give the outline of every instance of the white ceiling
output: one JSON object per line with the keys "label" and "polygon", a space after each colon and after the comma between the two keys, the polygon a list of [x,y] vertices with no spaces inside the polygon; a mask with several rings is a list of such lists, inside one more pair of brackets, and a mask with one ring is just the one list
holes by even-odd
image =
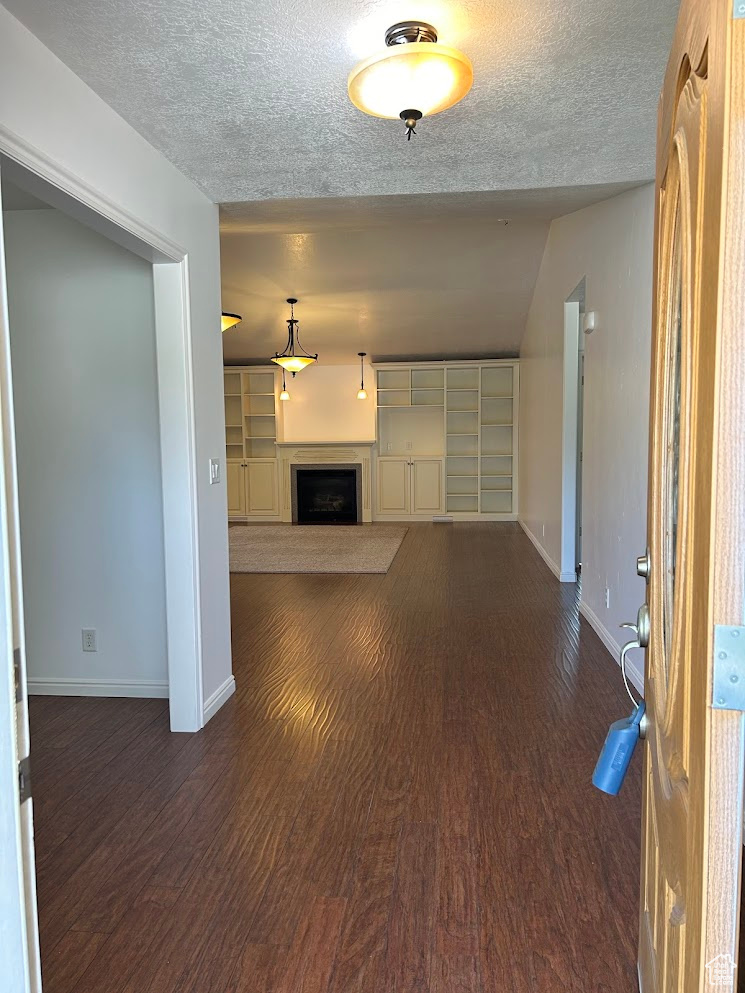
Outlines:
{"label": "white ceiling", "polygon": [[[438,0],[102,0],[3,0],[8,9],[217,203],[276,198],[411,194],[570,186],[649,180],[653,174],[656,104],[678,5],[674,0]],[[436,25],[442,41],[464,49],[474,63],[475,85],[462,104],[421,124],[416,139],[406,143],[400,124],[361,115],[347,100],[346,77],[357,60],[382,47],[383,30],[393,22],[418,16]]]}
{"label": "white ceiling", "polygon": [[226,362],[263,361],[286,344],[287,297],[296,296],[302,342],[310,352],[318,351],[324,364],[356,363],[359,350],[367,351],[373,359],[417,357],[469,357],[517,354],[551,219],[619,192],[619,187],[509,193],[270,202],[221,209],[223,309],[244,316],[241,324],[222,335]]}

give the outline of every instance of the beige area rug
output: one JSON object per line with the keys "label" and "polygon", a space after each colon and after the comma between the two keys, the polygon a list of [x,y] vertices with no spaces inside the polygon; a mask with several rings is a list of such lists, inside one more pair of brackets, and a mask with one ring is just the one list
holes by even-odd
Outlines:
{"label": "beige area rug", "polygon": [[248,573],[387,573],[408,529],[404,526],[367,524],[355,526],[333,525],[259,525],[233,526],[229,528],[230,571]]}

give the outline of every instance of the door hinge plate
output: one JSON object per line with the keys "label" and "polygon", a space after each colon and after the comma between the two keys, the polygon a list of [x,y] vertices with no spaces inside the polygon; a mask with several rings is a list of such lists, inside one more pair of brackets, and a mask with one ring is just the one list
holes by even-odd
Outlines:
{"label": "door hinge plate", "polygon": [[15,699],[16,703],[21,703],[23,696],[22,692],[21,669],[21,652],[20,648],[15,648],[13,655],[14,676],[15,688]]}
{"label": "door hinge plate", "polygon": [[733,0],[733,18],[737,19],[740,18],[745,18],[745,2],[742,0]]}
{"label": "door hinge plate", "polygon": [[19,761],[18,766],[19,788],[19,801],[21,805],[31,798],[31,777],[30,756],[26,756],[25,758]]}
{"label": "door hinge plate", "polygon": [[712,691],[712,707],[716,709],[745,711],[745,628],[727,625],[714,625],[714,649]]}

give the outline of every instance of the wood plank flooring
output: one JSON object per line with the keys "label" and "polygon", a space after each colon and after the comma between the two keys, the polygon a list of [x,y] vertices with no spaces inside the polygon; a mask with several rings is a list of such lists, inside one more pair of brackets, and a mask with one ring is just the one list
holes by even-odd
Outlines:
{"label": "wood plank flooring", "polygon": [[30,702],[44,993],[613,993],[636,989],[640,772],[638,755],[620,799],[593,790],[590,775],[609,722],[629,711],[617,667],[577,609],[575,587],[557,583],[517,525],[504,524],[412,525],[388,575],[235,575],[231,577],[236,695],[200,734],[170,734],[165,701],[34,697]]}

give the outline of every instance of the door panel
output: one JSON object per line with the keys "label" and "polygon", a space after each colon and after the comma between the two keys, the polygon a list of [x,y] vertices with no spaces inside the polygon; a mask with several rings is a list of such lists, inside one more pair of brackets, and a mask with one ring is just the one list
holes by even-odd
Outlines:
{"label": "door panel", "polygon": [[443,509],[443,486],[442,481],[443,465],[442,460],[415,458],[412,464],[412,485],[411,514],[434,514],[441,513]]}
{"label": "door panel", "polygon": [[270,460],[254,460],[246,462],[246,505],[248,514],[267,516],[279,514],[278,491],[278,476],[276,459]]}
{"label": "door panel", "polygon": [[408,459],[387,459],[378,461],[377,467],[378,477],[378,514],[409,514],[409,494],[410,468]]}
{"label": "door panel", "polygon": [[730,0],[683,0],[661,99],[658,132],[654,311],[648,519],[650,632],[645,687],[648,722],[643,783],[642,862],[639,974],[643,993],[695,993],[719,984],[736,961],[741,844],[743,713],[713,706],[714,636],[717,625],[743,626],[745,523],[745,369],[742,330],[745,325],[745,209],[743,205],[745,147],[745,19],[734,19]]}
{"label": "door panel", "polygon": [[[38,993],[41,989],[41,968],[39,951],[33,823],[33,800],[29,798],[19,804],[19,762],[29,756],[30,750],[18,507],[10,345],[2,215],[0,199],[0,656],[3,672],[0,678],[0,904],[2,919],[0,930],[1,984],[20,993]],[[13,675],[15,659],[20,667]]]}
{"label": "door panel", "polygon": [[244,516],[246,512],[246,498],[245,463],[228,461],[226,464],[228,516],[233,517]]}

